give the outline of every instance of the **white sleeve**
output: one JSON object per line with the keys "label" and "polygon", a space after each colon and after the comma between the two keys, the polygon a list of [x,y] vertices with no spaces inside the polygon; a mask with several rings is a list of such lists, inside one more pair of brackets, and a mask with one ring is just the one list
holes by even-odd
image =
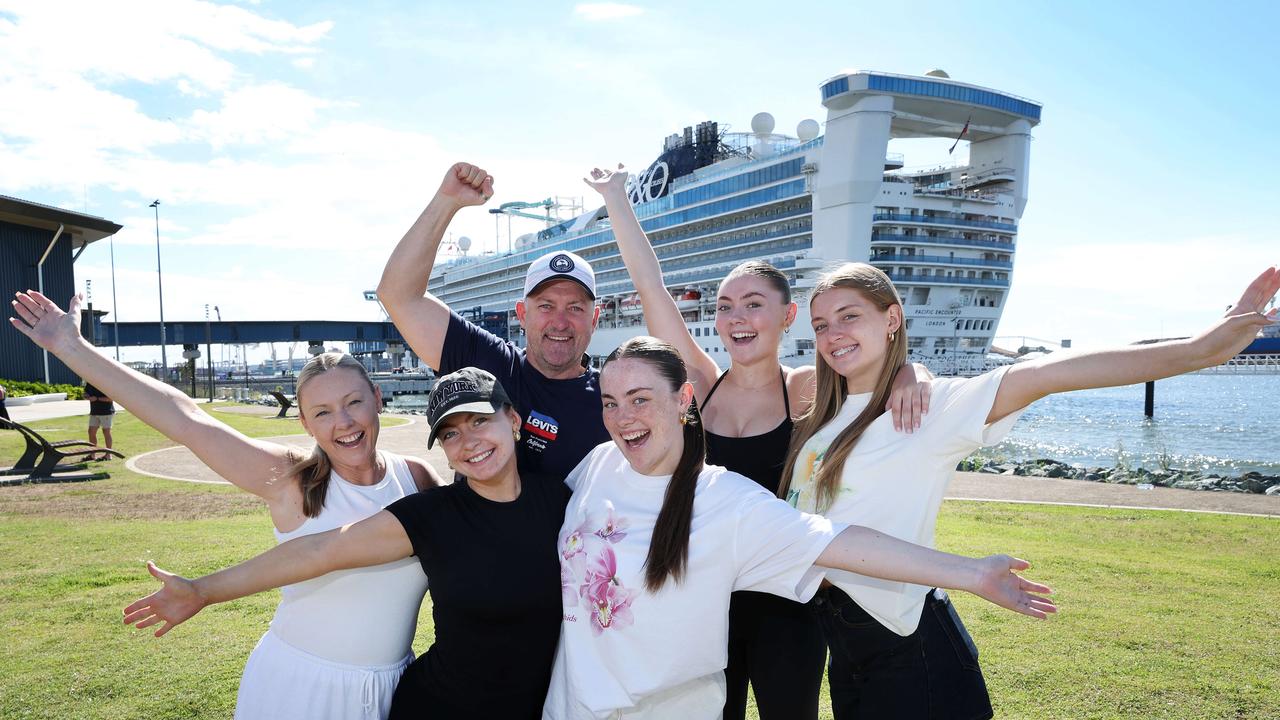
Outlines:
{"label": "white sleeve", "polygon": [[826,547],[845,526],[820,516],[803,513],[764,490],[748,494],[738,506],[738,521],[735,526],[734,548],[739,570],[733,590],[749,590],[774,594],[788,599],[806,602],[817,590],[826,570],[812,565]]}
{"label": "white sleeve", "polygon": [[934,382],[934,392],[930,409],[921,428],[921,433],[927,433],[946,454],[967,454],[980,447],[1000,442],[1010,431],[1025,409],[1024,407],[993,423],[987,424],[986,419],[990,413],[1007,367],[1003,367],[973,378],[943,378]]}
{"label": "white sleeve", "polygon": [[577,491],[579,484],[587,475],[594,458],[598,457],[606,451],[608,447],[613,445],[612,441],[608,441],[593,448],[570,472],[564,479],[565,484],[573,491]]}

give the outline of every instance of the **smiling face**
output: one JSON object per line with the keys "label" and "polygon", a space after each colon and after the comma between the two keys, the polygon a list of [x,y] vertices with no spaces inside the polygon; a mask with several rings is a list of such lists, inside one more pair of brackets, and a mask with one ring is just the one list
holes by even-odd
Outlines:
{"label": "smiling face", "polygon": [[833,287],[811,298],[810,309],[817,351],[828,365],[844,379],[849,393],[861,393],[873,391],[889,347],[888,333],[899,331],[901,324],[901,306],[894,304],[883,311],[863,293],[847,287]]}
{"label": "smiling face", "polygon": [[550,379],[567,379],[576,377],[583,372],[582,357],[589,344],[599,316],[599,310],[583,287],[574,281],[562,279],[545,283],[516,305],[517,316],[526,332],[528,358],[537,370]]}
{"label": "smiling face", "polygon": [[673,391],[671,381],[662,375],[652,363],[633,358],[624,358],[607,363],[601,375],[603,418],[606,428],[634,470],[642,474],[655,476],[672,474],[679,463],[684,447],[683,427],[679,420],[692,402],[693,388],[687,381]]}
{"label": "smiling face", "polygon": [[304,427],[336,466],[361,466],[374,461],[379,428],[378,414],[381,408],[381,396],[362,373],[345,367],[335,367],[306,379],[298,388],[300,418]]}
{"label": "smiling face", "polygon": [[490,484],[506,479],[508,475],[515,473],[516,461],[514,432],[520,428],[520,417],[509,406],[499,413],[458,413],[445,417],[440,423],[437,441],[443,449],[451,467],[471,481]]}
{"label": "smiling face", "polygon": [[754,275],[743,274],[730,276],[722,283],[718,292],[715,324],[722,341],[734,364],[744,364],[767,357],[776,358],[782,334],[795,318],[796,304],[785,301],[780,292],[764,278]]}

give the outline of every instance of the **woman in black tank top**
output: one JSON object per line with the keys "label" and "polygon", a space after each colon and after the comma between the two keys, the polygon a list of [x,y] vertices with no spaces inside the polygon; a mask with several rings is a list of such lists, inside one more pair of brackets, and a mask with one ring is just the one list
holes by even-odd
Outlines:
{"label": "woman in black tank top", "polygon": [[[707,462],[743,474],[776,494],[792,433],[792,418],[808,408],[791,408],[789,387],[807,398],[816,390],[812,364],[788,370],[777,359],[782,338],[796,318],[797,307],[791,298],[789,278],[768,263],[751,260],[732,269],[717,290],[715,322],[717,334],[732,362],[732,369],[721,376],[718,365],[690,334],[683,316],[663,283],[661,267],[632,210],[625,188],[626,171],[593,170],[587,184],[603,195],[620,252],[642,301],[648,333],[676,346],[684,360],[701,409],[707,441]],[[753,687],[761,720],[809,720],[817,717],[826,648],[816,617],[806,605],[762,593],[737,592],[731,600],[725,720],[745,718],[748,683]],[[907,389],[914,388],[914,373],[901,373]],[[709,402],[722,383],[726,385],[713,408]]]}

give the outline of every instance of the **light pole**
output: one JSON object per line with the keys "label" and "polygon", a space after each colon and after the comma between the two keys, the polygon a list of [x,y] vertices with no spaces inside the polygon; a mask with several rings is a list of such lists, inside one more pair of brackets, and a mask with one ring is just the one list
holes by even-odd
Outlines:
{"label": "light pole", "polygon": [[113,308],[113,335],[115,343],[115,355],[118,363],[120,360],[120,349],[118,331],[118,322],[119,316],[116,292],[115,265],[114,260],[114,234],[109,239],[111,265]]}
{"label": "light pole", "polygon": [[157,267],[159,298],[160,332],[162,359],[162,381],[167,382],[167,362],[166,347],[167,339],[163,313],[163,295],[161,265],[160,242],[158,219],[158,208],[161,202],[157,199],[149,206],[155,210],[155,223],[157,258]]}

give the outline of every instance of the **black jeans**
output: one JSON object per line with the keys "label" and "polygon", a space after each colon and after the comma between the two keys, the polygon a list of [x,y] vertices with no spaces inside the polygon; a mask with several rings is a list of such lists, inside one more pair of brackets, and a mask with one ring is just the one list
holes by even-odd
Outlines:
{"label": "black jeans", "polygon": [[749,682],[754,693],[760,720],[816,720],[826,652],[822,631],[810,606],[765,593],[741,591],[732,593],[729,616],[729,640],[726,685],[727,689],[723,720],[741,720],[745,717]]}
{"label": "black jeans", "polygon": [[830,650],[829,681],[835,720],[868,720],[882,718],[930,720],[984,720],[994,715],[974,647],[948,600],[939,600],[930,591],[917,630],[905,638],[884,627],[835,586],[820,590],[813,603]]}

